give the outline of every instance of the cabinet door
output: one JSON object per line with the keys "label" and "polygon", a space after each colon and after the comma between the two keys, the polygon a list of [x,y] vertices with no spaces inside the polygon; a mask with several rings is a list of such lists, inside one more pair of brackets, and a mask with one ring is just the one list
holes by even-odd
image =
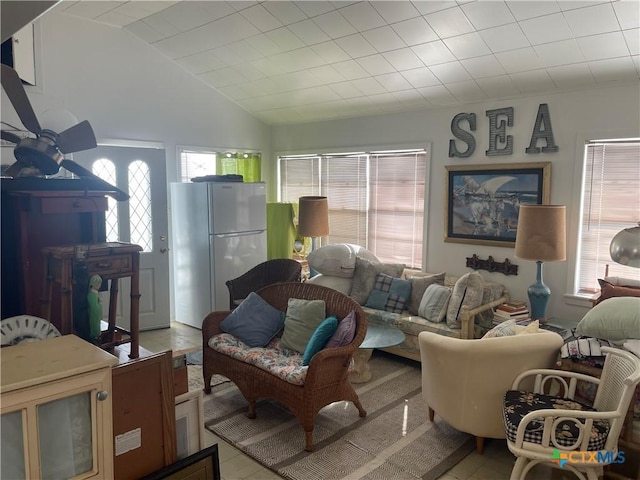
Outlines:
{"label": "cabinet door", "polygon": [[[26,452],[25,458],[24,476],[20,476],[21,467],[13,461],[6,478],[41,479],[69,479],[110,478],[113,474],[113,455],[111,413],[111,371],[109,368],[13,392],[2,396],[2,452],[7,448],[20,455],[20,441],[5,435],[4,428],[5,424],[15,432],[22,425],[23,447]],[[5,466],[3,461],[1,478],[5,478]]]}

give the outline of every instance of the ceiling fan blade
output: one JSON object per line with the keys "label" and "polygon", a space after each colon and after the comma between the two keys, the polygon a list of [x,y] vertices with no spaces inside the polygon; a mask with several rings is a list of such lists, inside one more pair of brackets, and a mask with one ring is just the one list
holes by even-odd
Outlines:
{"label": "ceiling fan blade", "polygon": [[18,162],[15,162],[5,170],[4,174],[11,177],[16,178],[18,174],[23,167],[23,165]]}
{"label": "ceiling fan blade", "polygon": [[30,131],[39,136],[41,127],[33,110],[21,80],[15,70],[3,64],[1,66],[1,84],[24,126]]}
{"label": "ceiling fan blade", "polygon": [[67,170],[82,178],[90,179],[106,191],[110,196],[119,201],[127,200],[131,197],[128,194],[114,186],[103,180],[91,172],[75,162],[71,160],[66,159],[61,162],[61,166]]}
{"label": "ceiling fan blade", "polygon": [[21,139],[22,138],[13,133],[6,131],[0,131],[1,137],[3,139],[10,142],[17,144]]}
{"label": "ceiling fan blade", "polygon": [[58,134],[57,141],[57,146],[62,153],[67,153],[76,152],[97,147],[96,139],[92,128],[88,121],[85,120],[69,128]]}

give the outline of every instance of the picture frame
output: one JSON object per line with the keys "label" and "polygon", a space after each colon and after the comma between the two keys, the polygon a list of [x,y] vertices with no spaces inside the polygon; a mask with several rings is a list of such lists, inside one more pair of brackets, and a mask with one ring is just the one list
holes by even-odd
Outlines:
{"label": "picture frame", "polygon": [[176,439],[176,458],[181,459],[200,451],[204,446],[204,425],[203,402],[203,395],[201,390],[190,391],[175,397]]}
{"label": "picture frame", "polygon": [[453,165],[445,166],[447,173],[445,223],[445,242],[463,243],[492,246],[515,247],[519,205],[524,204],[548,204],[550,197],[551,162],[530,162],[517,164]]}
{"label": "picture frame", "polygon": [[214,444],[157,471],[140,479],[141,480],[221,480],[218,446]]}

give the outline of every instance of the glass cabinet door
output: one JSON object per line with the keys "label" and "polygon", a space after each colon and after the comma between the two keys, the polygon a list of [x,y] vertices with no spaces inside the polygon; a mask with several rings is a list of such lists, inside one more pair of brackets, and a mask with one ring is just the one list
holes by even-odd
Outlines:
{"label": "glass cabinet door", "polygon": [[2,447],[0,450],[0,478],[7,479],[26,480],[26,472],[25,447],[23,431],[23,415],[24,409],[7,413],[0,415],[0,443]]}

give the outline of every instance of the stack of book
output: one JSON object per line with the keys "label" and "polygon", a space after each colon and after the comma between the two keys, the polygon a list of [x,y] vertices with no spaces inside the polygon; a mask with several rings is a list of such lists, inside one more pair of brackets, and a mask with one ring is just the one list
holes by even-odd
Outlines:
{"label": "stack of book", "polygon": [[530,321],[530,313],[526,303],[527,302],[514,300],[497,306],[494,315],[493,323],[497,324],[507,320],[515,320],[519,323],[526,323]]}

